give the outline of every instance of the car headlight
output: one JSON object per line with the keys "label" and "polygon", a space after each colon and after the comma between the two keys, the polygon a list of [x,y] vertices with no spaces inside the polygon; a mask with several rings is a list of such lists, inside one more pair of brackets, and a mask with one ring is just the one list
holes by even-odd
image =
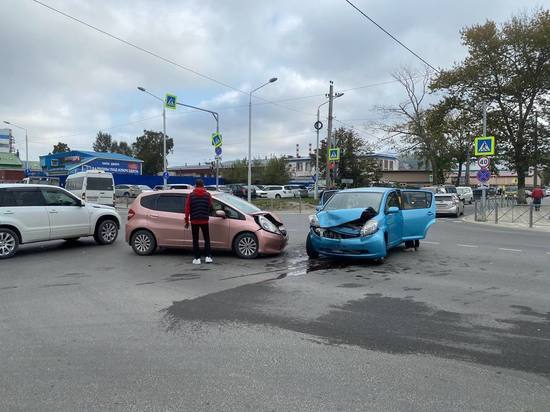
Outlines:
{"label": "car headlight", "polygon": [[314,214],[309,216],[309,223],[311,227],[319,227],[320,225],[318,220],[317,215]]}
{"label": "car headlight", "polygon": [[374,233],[378,230],[378,222],[375,220],[370,220],[364,224],[361,230],[360,235],[363,237],[368,236]]}
{"label": "car headlight", "polygon": [[265,230],[269,232],[275,233],[279,233],[279,230],[277,226],[272,222],[264,216],[259,216],[258,220],[261,227]]}

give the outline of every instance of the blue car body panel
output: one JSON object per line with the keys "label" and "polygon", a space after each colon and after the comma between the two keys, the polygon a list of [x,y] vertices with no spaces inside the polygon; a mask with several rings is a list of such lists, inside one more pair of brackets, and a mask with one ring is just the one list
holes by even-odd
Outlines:
{"label": "blue car body panel", "polygon": [[[375,192],[383,194],[378,214],[369,220],[377,220],[378,230],[369,236],[360,236],[360,228],[345,224],[358,221],[364,212],[365,208],[359,208],[332,210],[322,210],[317,212],[318,228],[311,228],[308,238],[311,249],[322,255],[334,257],[348,257],[373,259],[385,257],[388,249],[397,246],[406,241],[424,239],[430,226],[435,223],[435,203],[432,193],[428,191],[407,189],[401,190],[390,188],[361,188],[342,191],[338,194],[344,194],[350,192]],[[398,196],[400,207],[398,212],[389,214],[387,204],[390,196]]]}

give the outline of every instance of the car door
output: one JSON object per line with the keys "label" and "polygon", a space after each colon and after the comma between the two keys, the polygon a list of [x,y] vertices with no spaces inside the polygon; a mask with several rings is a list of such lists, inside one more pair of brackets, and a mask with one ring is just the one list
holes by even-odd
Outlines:
{"label": "car door", "polygon": [[49,240],[50,236],[50,228],[47,211],[44,203],[44,199],[39,189],[35,187],[21,188],[0,189],[0,223],[11,224],[19,229],[21,233],[23,243]]}
{"label": "car door", "polygon": [[[212,199],[212,209],[209,221],[209,229],[212,248],[220,249],[224,249],[228,248],[231,219],[233,219],[239,215],[236,211],[217,199]],[[226,217],[224,218],[216,216],[216,212],[217,210],[225,211]],[[200,238],[202,240],[202,232]]]}
{"label": "car door", "polygon": [[389,207],[396,207],[401,209],[398,192],[394,191],[390,191],[386,197],[385,210],[385,214],[389,246],[395,246],[402,242],[402,232],[403,218],[401,210],[397,213],[389,213]]}
{"label": "car door", "polygon": [[435,222],[436,210],[432,192],[417,190],[402,190],[401,194],[403,205],[402,213],[403,215],[403,240],[407,240],[420,239],[424,238],[427,228]]}
{"label": "car door", "polygon": [[186,194],[165,192],[161,192],[158,196],[154,210],[148,211],[148,218],[161,246],[180,247],[187,247],[191,246],[191,233],[190,228],[185,229],[185,208]]}
{"label": "car door", "polygon": [[89,209],[83,205],[77,198],[60,189],[51,187],[53,188],[42,188],[40,189],[45,200],[46,208],[48,214],[50,226],[50,239],[65,239],[91,235],[90,218],[90,214]]}

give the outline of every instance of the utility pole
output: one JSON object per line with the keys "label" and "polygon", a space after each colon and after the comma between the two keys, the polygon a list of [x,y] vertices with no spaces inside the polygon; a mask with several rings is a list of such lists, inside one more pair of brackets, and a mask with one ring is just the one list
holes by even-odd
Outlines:
{"label": "utility pole", "polygon": [[538,180],[538,164],[539,160],[538,145],[538,114],[535,110],[535,119],[534,150],[534,161],[535,159],[534,169],[533,186],[537,188]]}
{"label": "utility pole", "polygon": [[329,161],[330,156],[332,128],[333,102],[334,96],[333,81],[330,81],[330,84],[328,97],[329,101],[328,116],[327,139],[327,148],[326,171],[326,186],[328,190],[330,187],[331,180],[330,159]]}
{"label": "utility pole", "polygon": [[[482,219],[485,220],[486,214],[485,216],[486,210],[486,189],[485,185],[483,185],[482,190],[482,200],[481,204],[482,212]],[[486,137],[487,131],[487,105],[484,101],[483,106],[483,137]]]}
{"label": "utility pole", "polygon": [[166,138],[166,109],[163,102],[163,187],[166,188],[167,186],[167,180],[166,176],[167,168],[167,159]]}
{"label": "utility pole", "polygon": [[471,160],[470,158],[471,154],[471,150],[470,137],[468,137],[467,149],[466,156],[465,177],[465,186],[469,186],[470,182],[470,164]]}

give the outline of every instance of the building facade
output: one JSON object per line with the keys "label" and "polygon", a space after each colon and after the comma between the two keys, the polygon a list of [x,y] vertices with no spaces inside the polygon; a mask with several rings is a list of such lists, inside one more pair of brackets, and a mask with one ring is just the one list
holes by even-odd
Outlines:
{"label": "building facade", "polygon": [[102,170],[113,173],[125,175],[141,175],[143,161],[132,157],[116,153],[102,153],[98,152],[73,150],[73,151],[52,154],[40,156],[40,165],[43,171],[49,176],[64,176],[78,172],[89,170]]}
{"label": "building facade", "polygon": [[0,129],[0,153],[15,153],[14,139],[12,134],[12,130],[10,129]]}

